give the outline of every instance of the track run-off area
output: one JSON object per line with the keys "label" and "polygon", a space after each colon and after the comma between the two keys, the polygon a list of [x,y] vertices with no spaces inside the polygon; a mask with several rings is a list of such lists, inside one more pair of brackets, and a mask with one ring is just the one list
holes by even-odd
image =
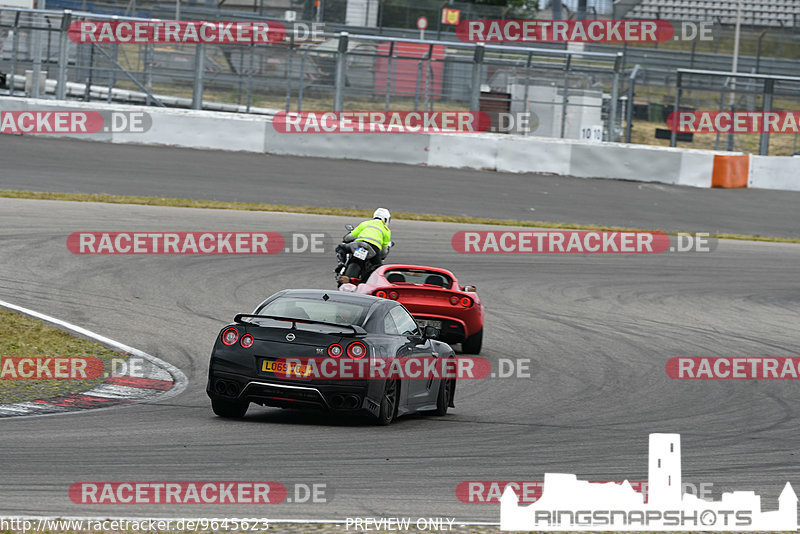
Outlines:
{"label": "track run-off area", "polygon": [[[252,406],[242,422],[215,418],[204,390],[210,349],[221,326],[283,288],[334,288],[332,244],[352,219],[330,216],[0,198],[0,299],[79,325],[154,356],[180,369],[189,379],[185,392],[163,402],[58,416],[0,420],[0,445],[5,459],[0,484],[0,515],[139,517],[258,517],[339,520],[354,516],[454,517],[461,521],[498,521],[500,505],[460,503],[455,490],[462,481],[542,480],[545,472],[575,473],[584,480],[646,480],[649,432],[681,433],[684,482],[712,485],[715,499],[724,491],[755,490],[765,510],[774,509],[786,480],[800,488],[800,394],[794,380],[673,381],[664,370],[668,359],[679,356],[800,356],[800,244],[721,240],[709,253],[619,254],[458,254],[450,242],[458,230],[490,228],[446,223],[394,220],[391,261],[440,266],[453,270],[463,284],[475,284],[487,310],[483,356],[492,361],[530,359],[530,377],[461,381],[453,410],[444,418],[410,416],[384,428],[307,413]],[[383,205],[397,211],[626,226],[640,228],[800,237],[800,193],[699,189],[651,184],[280,157],[2,136],[0,189],[155,196],[368,209]],[[327,233],[325,253],[258,255],[78,255],[67,249],[67,236],[78,231]],[[78,481],[275,481],[287,486],[325,484],[325,502],[285,502],[274,505],[80,505],[70,499],[69,488]]]}

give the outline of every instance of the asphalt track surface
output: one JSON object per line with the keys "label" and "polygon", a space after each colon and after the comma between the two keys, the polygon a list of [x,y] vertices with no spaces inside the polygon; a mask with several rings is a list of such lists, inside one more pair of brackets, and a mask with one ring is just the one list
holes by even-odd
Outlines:
{"label": "asphalt track surface", "polygon": [[[208,357],[217,330],[236,313],[250,311],[264,297],[285,287],[332,287],[330,255],[214,256],[78,256],[67,251],[66,236],[74,231],[89,230],[333,232],[347,219],[319,216],[45,201],[0,199],[0,298],[62,318],[163,359],[180,368],[190,378],[186,392],[162,403],[70,415],[0,421],[3,467],[0,476],[0,515],[187,517],[246,517],[342,519],[351,516],[455,517],[461,520],[498,521],[499,505],[459,503],[454,488],[464,480],[541,480],[545,472],[569,472],[590,480],[646,480],[648,432],[679,432],[682,436],[684,482],[712,483],[716,499],[722,491],[751,489],[762,495],[764,509],[774,509],[784,482],[800,487],[798,384],[791,381],[675,381],[666,376],[664,364],[672,356],[800,356],[799,246],[723,240],[713,253],[642,255],[459,255],[450,248],[450,237],[465,226],[397,220],[392,226],[398,242],[392,260],[449,266],[464,283],[476,283],[487,308],[485,358],[531,359],[531,377],[460,382],[455,407],[445,418],[409,417],[384,428],[253,406],[244,421],[229,421],[214,417],[204,391]],[[327,484],[327,503],[262,506],[82,506],[71,503],[67,490],[76,481],[203,481],[208,480]]]}
{"label": "asphalt track surface", "polygon": [[[644,480],[647,476],[647,435],[651,432],[679,432],[682,436],[684,482],[713,484],[715,499],[725,490],[754,490],[762,496],[764,509],[772,509],[786,480],[800,488],[797,385],[791,381],[674,381],[666,376],[664,364],[672,356],[800,356],[799,245],[722,241],[712,253],[644,255],[460,255],[451,250],[450,237],[464,225],[399,221],[392,223],[398,245],[390,259],[451,267],[463,282],[476,284],[487,308],[484,356],[496,363],[501,359],[531,359],[531,377],[460,382],[454,410],[445,418],[410,417],[384,428],[253,406],[243,422],[214,418],[204,391],[208,357],[217,330],[237,312],[247,312],[270,293],[288,287],[332,287],[331,255],[219,256],[77,256],[66,250],[66,235],[84,230],[325,232],[337,236],[347,219],[305,215],[0,199],[0,298],[69,321],[166,360],[187,374],[190,385],[182,395],[161,403],[72,415],[0,421],[3,468],[0,477],[0,515],[187,517],[247,517],[341,519],[350,516],[456,517],[460,520],[498,521],[498,505],[459,503],[454,488],[464,480],[541,480],[545,472],[569,472],[591,480]],[[87,144],[81,142],[1,136],[0,188],[181,197],[366,208],[381,204],[406,211],[800,237],[796,192],[724,191],[605,181],[159,148]],[[327,484],[327,503],[262,506],[82,506],[71,503],[66,491],[76,481],[201,481],[205,480]]]}
{"label": "asphalt track surface", "polygon": [[213,200],[373,209],[380,204],[398,211],[526,220],[609,225],[654,229],[753,234],[783,237],[800,237],[800,192],[756,190],[719,190],[611,180],[595,180],[534,174],[516,174],[336,160],[144,146],[101,144],[87,141],[25,137],[6,135],[0,137],[0,189],[176,197]]}

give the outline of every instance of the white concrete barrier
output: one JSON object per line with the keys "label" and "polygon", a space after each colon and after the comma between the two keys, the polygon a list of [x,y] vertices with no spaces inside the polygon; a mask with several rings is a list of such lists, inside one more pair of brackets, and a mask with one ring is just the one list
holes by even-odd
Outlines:
{"label": "white concrete barrier", "polygon": [[[156,145],[314,157],[362,160],[387,163],[418,164],[441,167],[482,169],[519,173],[542,173],[590,178],[620,179],[710,188],[715,154],[733,154],[725,152],[614,143],[594,143],[573,140],[488,134],[284,134],[275,131],[270,117],[215,112],[70,101],[0,97],[0,111],[33,111],[78,110],[97,111],[107,117],[114,111],[148,113],[152,121],[150,129],[142,133],[104,131],[93,134],[41,134],[117,143]],[[753,156],[748,187],[800,191],[800,158]]]}
{"label": "white concrete barrier", "polygon": [[358,134],[352,133],[288,134],[275,131],[271,124],[267,124],[262,151],[266,153],[273,154],[342,159],[362,160],[375,162],[390,163],[426,164],[428,163],[429,134]]}
{"label": "white concrete barrier", "polygon": [[462,134],[431,134],[429,143],[427,165],[441,167],[481,169],[495,170],[497,159],[498,135]]}
{"label": "white concrete barrier", "polygon": [[633,145],[610,143],[575,142],[571,151],[570,175],[585,178],[611,178],[671,184],[678,183],[682,153],[678,150],[665,150],[661,147],[652,147],[644,145]]}
{"label": "white concrete barrier", "polygon": [[516,173],[529,172],[535,172],[569,176],[572,145],[571,143],[548,138],[508,136],[506,135],[497,141],[497,158],[495,169],[500,172],[512,172]]}
{"label": "white concrete barrier", "polygon": [[711,188],[714,156],[720,152],[690,149],[682,149],[677,184],[698,187],[702,187]]}
{"label": "white concrete barrier", "polygon": [[113,143],[177,146],[202,149],[210,149],[264,153],[264,138],[267,122],[264,118],[205,111],[171,110],[125,106],[139,110],[146,109],[152,119],[152,127],[144,133],[113,133]]}
{"label": "white concrete barrier", "polygon": [[766,189],[800,191],[800,157],[758,156],[751,156],[750,170],[748,187]]}

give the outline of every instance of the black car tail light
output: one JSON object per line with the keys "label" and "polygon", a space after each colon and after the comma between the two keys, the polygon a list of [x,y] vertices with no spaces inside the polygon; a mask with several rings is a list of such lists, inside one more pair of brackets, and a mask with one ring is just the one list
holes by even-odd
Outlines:
{"label": "black car tail light", "polygon": [[327,353],[329,357],[334,358],[339,358],[343,354],[344,350],[341,345],[337,344],[329,345]]}
{"label": "black car tail light", "polygon": [[350,344],[347,348],[347,354],[351,359],[358,360],[364,358],[367,354],[367,348],[365,344],[361,342],[357,341]]}
{"label": "black car tail light", "polygon": [[252,335],[248,334],[245,335],[241,337],[240,344],[241,346],[246,349],[252,347],[254,343],[254,339]]}
{"label": "black car tail light", "polygon": [[223,344],[230,346],[236,343],[239,337],[239,331],[235,328],[231,327],[224,330],[221,337]]}

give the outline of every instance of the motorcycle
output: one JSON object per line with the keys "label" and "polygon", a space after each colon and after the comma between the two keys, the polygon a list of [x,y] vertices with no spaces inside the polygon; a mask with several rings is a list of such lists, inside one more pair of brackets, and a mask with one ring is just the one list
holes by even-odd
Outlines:
{"label": "motorcycle", "polygon": [[[356,286],[363,281],[367,279],[371,274],[381,263],[372,260],[375,259],[369,257],[371,250],[364,246],[359,245],[357,241],[353,241],[347,245],[350,245],[345,256],[344,262],[337,267],[334,272],[338,288],[345,284],[349,284]],[[346,224],[345,227],[349,233],[353,231],[355,227],[350,224]],[[393,247],[395,243],[391,240],[389,247]]]}

